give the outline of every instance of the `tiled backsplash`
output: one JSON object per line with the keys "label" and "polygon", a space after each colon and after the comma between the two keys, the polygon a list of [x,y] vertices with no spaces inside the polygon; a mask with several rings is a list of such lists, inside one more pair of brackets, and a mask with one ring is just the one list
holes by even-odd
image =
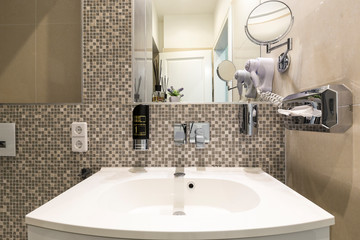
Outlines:
{"label": "tiled backsplash", "polygon": [[[80,181],[79,175],[81,167],[89,167],[96,171],[105,166],[175,166],[179,164],[187,166],[220,166],[224,167],[247,166],[257,166],[284,182],[285,162],[284,129],[274,106],[264,104],[259,106],[259,133],[257,137],[240,136],[238,122],[239,106],[231,104],[163,105],[150,105],[151,120],[150,149],[145,152],[136,152],[132,150],[132,141],[131,56],[131,0],[84,0],[84,57],[83,61],[84,87],[84,103],[77,105],[0,105],[0,122],[15,122],[17,130],[17,157],[0,157],[0,240],[26,239],[26,229],[23,218],[26,214]],[[173,124],[177,122],[188,123],[192,121],[208,121],[211,126],[211,142],[202,150],[197,150],[192,143],[181,147],[173,145]],[[70,126],[73,121],[86,121],[88,125],[89,151],[85,153],[73,153],[71,149]]]}

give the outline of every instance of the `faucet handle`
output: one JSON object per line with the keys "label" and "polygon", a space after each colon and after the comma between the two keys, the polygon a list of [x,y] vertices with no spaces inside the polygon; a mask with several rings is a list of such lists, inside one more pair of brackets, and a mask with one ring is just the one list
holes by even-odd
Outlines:
{"label": "faucet handle", "polygon": [[187,141],[187,126],[186,124],[176,123],[174,125],[174,143],[177,145],[184,145]]}
{"label": "faucet handle", "polygon": [[210,127],[209,123],[205,123],[191,123],[190,126],[190,143],[195,143],[197,148],[202,149],[200,148],[205,148],[205,144],[210,142]]}

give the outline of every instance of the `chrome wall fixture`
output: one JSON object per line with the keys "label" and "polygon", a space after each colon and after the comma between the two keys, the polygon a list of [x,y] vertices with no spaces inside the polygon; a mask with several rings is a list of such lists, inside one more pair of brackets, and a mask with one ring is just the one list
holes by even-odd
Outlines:
{"label": "chrome wall fixture", "polygon": [[279,72],[282,73],[286,72],[288,69],[290,65],[290,57],[288,54],[289,51],[292,50],[292,38],[288,38],[286,42],[283,43],[273,47],[271,47],[271,44],[268,44],[266,48],[267,49],[267,53],[269,53],[273,50],[283,46],[286,45],[287,45],[287,49],[285,52],[281,53],[279,57],[278,58],[278,63],[277,67]]}
{"label": "chrome wall fixture", "polygon": [[174,141],[175,145],[183,145],[187,143],[187,124],[175,123],[174,126]]}
{"label": "chrome wall fixture", "polygon": [[[189,142],[191,143],[195,143],[195,147],[198,149],[202,149],[205,148],[205,144],[208,144],[210,141],[210,124],[207,122],[196,123],[192,122],[189,126],[190,127],[189,134]],[[174,141],[175,145],[181,146],[187,143],[187,124],[178,123],[174,123]]]}
{"label": "chrome wall fixture", "polygon": [[285,118],[285,127],[292,130],[316,131],[320,132],[339,133],[344,133],[352,126],[353,118],[352,106],[353,102],[353,97],[351,91],[344,85],[328,85],[305,91],[287,96],[283,99],[282,108],[286,108],[289,109],[298,106],[308,105],[321,112],[321,117],[314,116],[310,117],[296,116],[290,116]]}
{"label": "chrome wall fixture", "polygon": [[195,147],[198,149],[202,149],[205,148],[205,144],[208,144],[210,141],[210,124],[206,122],[202,122],[204,123],[190,123],[190,143],[195,143]]}
{"label": "chrome wall fixture", "polygon": [[258,132],[258,108],[257,104],[254,104],[251,103],[247,104],[241,104],[240,107],[239,117],[240,133],[244,135],[253,136],[257,136]]}

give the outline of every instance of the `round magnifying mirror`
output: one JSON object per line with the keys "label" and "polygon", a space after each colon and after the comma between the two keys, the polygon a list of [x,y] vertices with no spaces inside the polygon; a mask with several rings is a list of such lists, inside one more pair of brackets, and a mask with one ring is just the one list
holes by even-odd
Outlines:
{"label": "round magnifying mirror", "polygon": [[230,61],[228,60],[224,60],[218,65],[217,70],[217,74],[220,79],[224,81],[232,81],[234,77],[235,71],[236,73],[236,68],[234,64]]}
{"label": "round magnifying mirror", "polygon": [[290,30],[292,26],[293,22],[293,17],[291,9],[284,3],[280,1],[268,1],[259,5],[251,12],[249,16],[245,27],[245,31],[250,40],[260,45],[276,43],[280,41]]}

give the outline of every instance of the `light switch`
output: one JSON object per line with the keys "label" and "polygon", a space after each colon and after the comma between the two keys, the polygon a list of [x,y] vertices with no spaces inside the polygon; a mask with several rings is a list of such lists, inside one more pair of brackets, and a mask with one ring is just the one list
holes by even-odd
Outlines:
{"label": "light switch", "polygon": [[0,123],[0,156],[16,156],[16,146],[15,123]]}

